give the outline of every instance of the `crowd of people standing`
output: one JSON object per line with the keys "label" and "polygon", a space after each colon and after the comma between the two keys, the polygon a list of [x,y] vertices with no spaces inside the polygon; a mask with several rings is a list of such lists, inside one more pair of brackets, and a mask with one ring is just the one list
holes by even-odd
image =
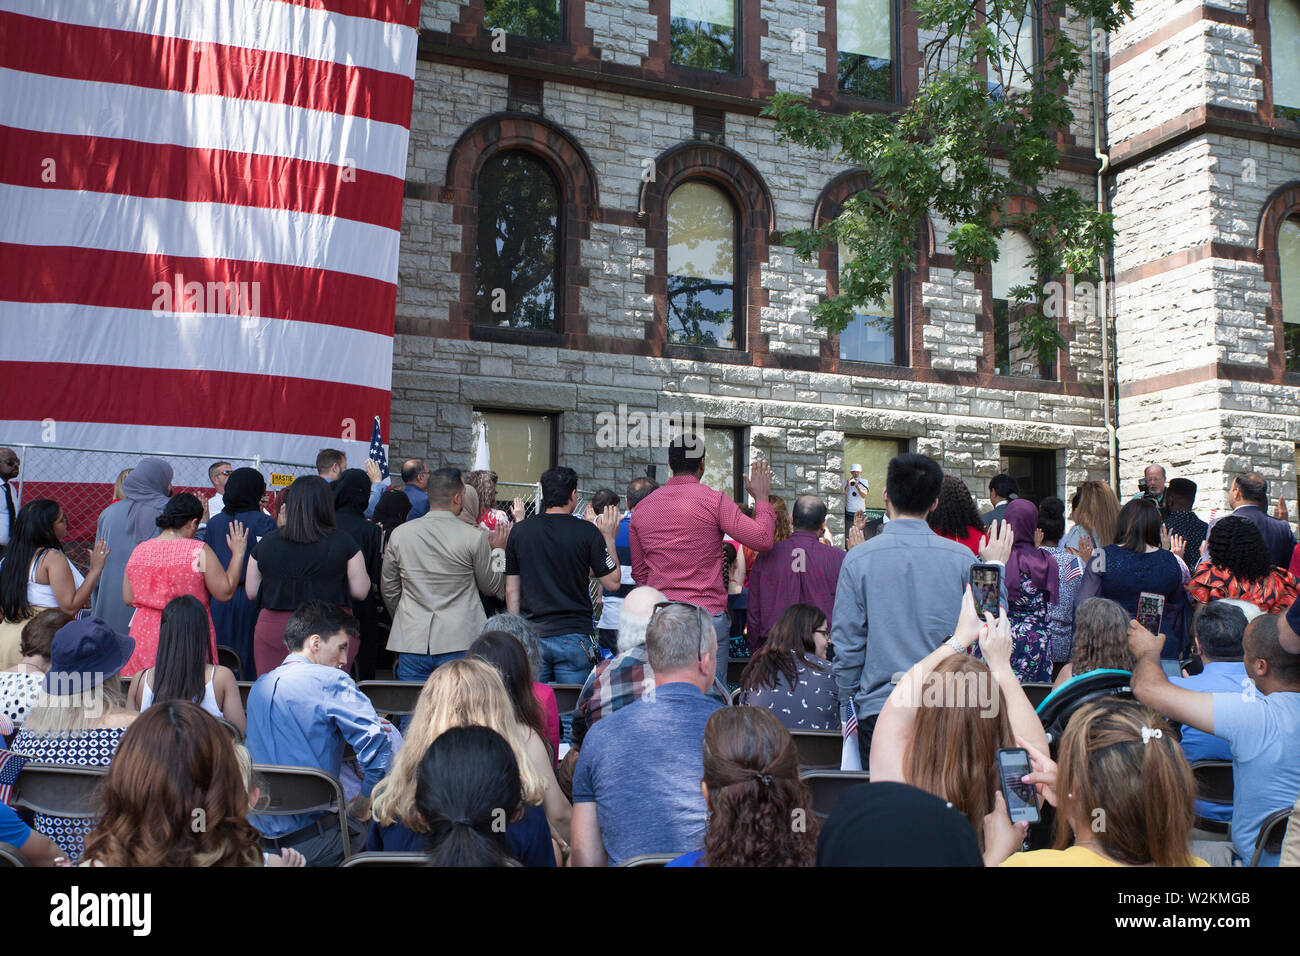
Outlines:
{"label": "crowd of people standing", "polygon": [[[538,508],[498,507],[496,474],[405,460],[396,490],[371,461],[361,470],[330,448],[272,504],[259,471],[215,463],[209,500],[173,489],[170,464],[148,457],[120,478],[122,497],[101,513],[85,573],[62,550],[68,521],[57,501],[6,502],[8,538],[0,571],[0,725],[19,759],[108,767],[99,822],[42,817],[24,821],[0,805],[0,837],[36,863],[337,865],[346,852],[337,814],[261,814],[254,765],[313,766],[345,782],[348,844],[376,851],[421,850],[437,865],[614,866],[647,854],[674,856],[673,866],[949,863],[955,865],[1199,865],[1300,858],[1300,825],[1281,853],[1255,845],[1270,816],[1300,802],[1300,556],[1281,501],[1270,515],[1267,482],[1251,471],[1232,479],[1229,512],[1206,523],[1194,513],[1196,484],[1149,466],[1140,495],[1123,503],[1105,482],[1085,481],[1065,500],[1022,497],[1011,475],[993,477],[984,514],[966,483],[923,454],[901,454],[888,463],[881,519],[865,521],[869,486],[856,467],[846,487],[846,535],[837,545],[827,532],[828,503],[814,494],[780,498],[761,458],[743,479],[748,505],[704,484],[704,442],[685,434],[669,445],[667,482],[635,475],[623,494],[601,488],[581,512],[577,473],[560,465],[541,474]],[[823,820],[801,775],[794,732],[844,730],[866,779]],[[1007,813],[995,757],[1006,748],[1024,748],[1033,765],[1026,776],[1056,829],[1035,839]],[[356,685],[387,671],[422,688],[415,710],[394,727]],[[1190,760],[1232,761],[1233,802],[1200,801]],[[211,834],[185,834],[169,792],[200,793],[225,823]],[[982,696],[927,704],[926,687],[982,687]],[[970,582],[996,568],[995,610],[978,605]],[[918,822],[932,835],[905,847],[886,823]],[[245,702],[217,647],[231,648],[239,676],[255,680]],[[572,713],[559,713],[554,685],[580,686]],[[1103,806],[1117,822],[1100,833],[1089,826],[1088,808]],[[149,838],[133,839],[153,811],[165,818]],[[746,658],[732,704],[728,662]],[[151,760],[157,781],[142,792],[140,762]]]}

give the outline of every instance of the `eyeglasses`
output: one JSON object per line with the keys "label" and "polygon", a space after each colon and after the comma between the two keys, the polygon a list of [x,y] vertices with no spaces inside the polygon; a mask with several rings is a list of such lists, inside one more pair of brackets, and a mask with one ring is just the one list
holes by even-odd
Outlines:
{"label": "eyeglasses", "polygon": [[[665,601],[655,604],[649,623],[653,623],[662,610],[672,607],[684,607],[689,608],[695,613],[698,620],[702,611],[707,619],[707,613],[702,607],[681,601]],[[712,620],[708,619],[701,624],[701,633],[713,631]],[[702,649],[697,647],[697,661],[702,660]]]}
{"label": "eyeglasses", "polygon": [[232,470],[223,470],[225,471],[220,471],[216,473],[219,477],[221,476],[228,477],[232,474]]}

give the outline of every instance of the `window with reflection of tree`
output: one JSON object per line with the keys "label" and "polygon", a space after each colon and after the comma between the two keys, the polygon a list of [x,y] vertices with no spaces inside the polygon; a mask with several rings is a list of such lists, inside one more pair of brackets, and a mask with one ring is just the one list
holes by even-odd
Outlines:
{"label": "window with reflection of tree", "polygon": [[737,219],[734,205],[722,190],[705,182],[689,181],[676,187],[669,197],[667,205],[667,324],[669,341],[682,344],[730,348],[737,347],[736,325]]}
{"label": "window with reflection of tree", "polygon": [[1272,89],[1275,114],[1300,123],[1300,0],[1269,0],[1268,11],[1270,36]]}
{"label": "window with reflection of tree", "polygon": [[556,330],[559,277],[559,228],[560,188],[554,176],[539,158],[527,152],[505,152],[488,159],[480,172],[478,182],[478,223],[476,261],[475,322],[529,329]]}
{"label": "window with reflection of tree", "polygon": [[671,0],[670,42],[671,62],[678,65],[727,73],[738,72],[737,44],[738,0]]}
{"label": "window with reflection of tree", "polygon": [[870,100],[890,102],[894,101],[893,40],[893,0],[839,0],[836,7],[836,23],[838,54],[838,86],[841,91]]}
{"label": "window with reflection of tree", "polygon": [[562,38],[562,0],[486,0],[484,11],[484,26],[490,31],[500,28],[511,35],[555,42]]}
{"label": "window with reflection of tree", "polygon": [[[898,283],[896,277],[888,298],[857,308],[849,325],[839,333],[839,357],[843,360],[877,363],[892,364],[896,362],[895,337],[896,321],[895,296]],[[838,260],[841,277],[850,260],[850,251],[841,243],[838,247]]]}
{"label": "window with reflection of tree", "polygon": [[988,65],[988,82],[991,93],[995,96],[1000,95],[1004,85],[1010,91],[1017,92],[1028,91],[1031,87],[1037,63],[1037,53],[1036,32],[1038,20],[1038,0],[1026,0],[1022,11],[1010,5],[1003,13],[998,40],[1006,49],[1008,55],[994,58]]}
{"label": "window with reflection of tree", "polygon": [[1279,227],[1278,248],[1283,316],[1283,327],[1286,369],[1290,371],[1300,370],[1300,219],[1288,218]]}
{"label": "window with reflection of tree", "polygon": [[1032,244],[1024,233],[1010,229],[1005,231],[999,243],[999,259],[991,263],[992,297],[994,328],[994,363],[999,374],[1036,377],[1040,375],[1039,363],[1035,352],[1024,344],[1023,335],[1020,329],[1012,290],[1024,286],[1034,286],[1038,284],[1034,273]]}

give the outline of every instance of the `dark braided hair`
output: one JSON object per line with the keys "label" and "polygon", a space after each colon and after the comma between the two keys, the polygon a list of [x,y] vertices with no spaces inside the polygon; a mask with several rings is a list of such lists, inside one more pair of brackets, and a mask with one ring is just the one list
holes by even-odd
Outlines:
{"label": "dark braided hair", "polygon": [[1217,521],[1209,533],[1208,553],[1213,566],[1227,570],[1237,580],[1245,582],[1255,582],[1267,577],[1271,569],[1271,562],[1259,530],[1253,522],[1243,517],[1229,516]]}
{"label": "dark braided hair", "polygon": [[720,708],[707,721],[703,742],[703,782],[708,788],[709,825],[705,840],[703,863],[710,867],[731,866],[811,866],[814,862],[819,824],[812,812],[811,790],[800,778],[797,752],[790,733],[768,710],[747,706]]}
{"label": "dark braided hair", "polygon": [[940,489],[937,506],[927,519],[929,525],[937,534],[956,537],[966,532],[969,527],[983,530],[984,524],[974,500],[964,482],[956,476],[948,475],[943,478]]}

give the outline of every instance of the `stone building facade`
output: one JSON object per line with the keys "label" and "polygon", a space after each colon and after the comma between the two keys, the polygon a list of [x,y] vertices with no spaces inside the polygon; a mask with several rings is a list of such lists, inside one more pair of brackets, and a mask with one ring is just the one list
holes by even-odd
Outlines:
{"label": "stone building facade", "polygon": [[[485,24],[485,0],[424,0],[406,187],[394,356],[391,432],[393,455],[469,467],[476,454],[475,412],[545,413],[554,422],[553,459],[578,471],[583,488],[621,485],[667,457],[663,449],[600,441],[596,422],[603,412],[686,412],[730,433],[743,460],[758,452],[771,460],[777,494],[822,493],[839,528],[847,442],[876,438],[932,455],[985,502],[988,478],[1009,465],[1035,467],[1041,493],[1062,493],[1088,478],[1107,478],[1109,454],[1102,399],[1102,326],[1096,308],[1075,300],[1060,323],[1067,345],[1047,378],[1019,365],[1000,375],[994,359],[993,277],[955,271],[944,222],[932,221],[918,238],[917,268],[900,277],[895,306],[895,363],[851,361],[813,321],[809,309],[838,282],[835,250],[803,263],[783,240],[784,232],[827,222],[852,193],[869,187],[869,172],[777,140],[773,123],[757,114],[773,91],[797,92],[828,111],[889,108],[838,91],[836,0],[737,0],[737,70],[723,75],[677,66],[669,51],[673,0],[566,0],[560,38],[547,41],[492,33]],[[1154,457],[1202,484],[1201,510],[1224,502],[1223,471],[1250,465],[1277,479],[1294,502],[1299,392],[1284,369],[1276,250],[1270,266],[1267,231],[1300,204],[1300,157],[1294,125],[1272,118],[1264,0],[1141,0],[1135,20],[1112,38],[1103,59],[1111,165],[1106,184],[1119,231],[1114,256],[1122,488],[1132,494],[1143,464]],[[474,320],[478,179],[486,161],[507,151],[523,151],[547,164],[562,195],[556,329],[510,328]],[[666,333],[667,203],[675,187],[697,180],[724,191],[736,211],[737,349],[681,344]],[[1099,161],[1093,151],[1091,76],[1086,69],[1069,95],[1076,118],[1062,141],[1063,166],[1055,179],[1094,201]],[[893,7],[895,100],[907,98],[920,79],[918,24],[905,1]],[[1065,25],[1081,43],[1089,39],[1085,23]],[[1249,182],[1238,173],[1247,158],[1255,162]]]}
{"label": "stone building facade", "polygon": [[[1300,209],[1300,132],[1274,105],[1274,85],[1285,92],[1295,71],[1295,7],[1277,0],[1212,0],[1207,4],[1150,0],[1139,5],[1139,15],[1110,39],[1108,113],[1116,239],[1114,251],[1122,479],[1134,485],[1146,459],[1163,458],[1173,473],[1190,477],[1202,486],[1201,507],[1224,507],[1231,474],[1250,467],[1261,472],[1296,514],[1296,451],[1300,435],[1300,374],[1287,369],[1278,242],[1280,227]],[[1289,303],[1293,322],[1300,303]]]}

